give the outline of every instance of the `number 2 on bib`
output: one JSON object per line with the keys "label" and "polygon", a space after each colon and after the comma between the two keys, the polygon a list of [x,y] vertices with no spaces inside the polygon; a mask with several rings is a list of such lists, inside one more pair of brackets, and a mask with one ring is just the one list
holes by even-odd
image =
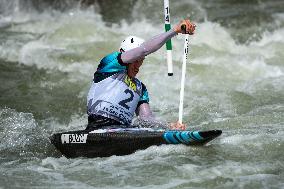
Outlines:
{"label": "number 2 on bib", "polygon": [[131,102],[133,99],[134,95],[132,91],[128,89],[127,88],[124,92],[124,93],[129,94],[130,94],[130,97],[119,102],[118,104],[125,108],[129,110],[131,108],[125,103]]}

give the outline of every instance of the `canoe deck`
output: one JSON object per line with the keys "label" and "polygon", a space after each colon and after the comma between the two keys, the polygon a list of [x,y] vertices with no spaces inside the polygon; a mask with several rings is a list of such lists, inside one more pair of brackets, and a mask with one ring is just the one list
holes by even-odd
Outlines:
{"label": "canoe deck", "polygon": [[115,129],[86,131],[86,130],[71,131],[67,132],[53,134],[50,138],[51,142],[62,154],[68,158],[85,157],[91,158],[96,157],[106,157],[114,155],[125,155],[130,154],[138,150],[142,150],[147,148],[153,145],[172,144],[197,145],[203,145],[221,135],[222,131],[220,130],[196,131],[179,131],[171,130],[167,131],[159,130],[155,130],[148,128],[144,128],[142,129]]}

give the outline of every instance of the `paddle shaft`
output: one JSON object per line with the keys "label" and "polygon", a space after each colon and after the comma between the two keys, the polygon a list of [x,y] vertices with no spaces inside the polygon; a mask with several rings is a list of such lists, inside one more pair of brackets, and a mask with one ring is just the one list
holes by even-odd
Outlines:
{"label": "paddle shaft", "polygon": [[183,112],[184,93],[185,80],[186,70],[186,65],[188,53],[189,36],[189,34],[185,34],[184,49],[183,57],[182,70],[181,85],[180,92],[180,96],[179,113],[179,123],[182,124]]}

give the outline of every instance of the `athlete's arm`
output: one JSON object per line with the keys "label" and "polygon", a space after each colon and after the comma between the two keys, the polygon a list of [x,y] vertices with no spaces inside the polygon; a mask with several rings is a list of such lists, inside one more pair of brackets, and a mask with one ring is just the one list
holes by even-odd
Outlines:
{"label": "athlete's arm", "polygon": [[146,56],[156,51],[162,47],[166,42],[167,41],[177,34],[173,29],[166,32],[165,32],[156,36],[149,40],[144,42],[141,46],[130,50],[125,52],[121,54],[121,59],[123,63],[132,63],[137,60],[140,59],[144,59],[145,57]]}
{"label": "athlete's arm", "polygon": [[148,119],[153,120],[155,119],[148,103],[144,103],[142,104],[137,108],[137,112],[136,112],[138,116],[142,119]]}
{"label": "athlete's arm", "polygon": [[140,127],[144,127],[158,129],[165,129],[165,130],[169,129],[169,125],[165,122],[162,122],[158,120],[156,120],[152,112],[148,103],[143,103],[137,108],[136,113],[138,117],[139,118],[135,120],[134,125],[136,125]]}
{"label": "athlete's arm", "polygon": [[178,130],[185,130],[186,126],[185,124],[182,124],[178,122],[168,124],[160,121],[156,120],[152,112],[148,103],[143,103],[138,107],[136,112],[139,117],[140,121],[139,119],[140,123],[138,124],[143,125],[144,123],[146,127],[161,128],[165,129]]}
{"label": "athlete's arm", "polygon": [[121,61],[124,63],[132,63],[137,60],[142,59],[143,59],[148,55],[156,51],[162,47],[168,40],[175,36],[179,33],[182,33],[181,27],[182,25],[186,25],[186,32],[192,35],[193,34],[195,29],[195,25],[193,24],[188,20],[183,20],[177,25],[172,29],[168,31],[158,35],[147,41],[146,41],[139,47],[132,49],[121,54]]}

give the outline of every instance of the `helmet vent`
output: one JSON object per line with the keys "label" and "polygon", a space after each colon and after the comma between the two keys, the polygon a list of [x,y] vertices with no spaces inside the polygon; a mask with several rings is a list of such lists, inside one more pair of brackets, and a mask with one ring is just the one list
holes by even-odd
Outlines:
{"label": "helmet vent", "polygon": [[131,50],[131,49],[139,47],[140,45],[144,43],[144,40],[138,37],[132,36],[128,36],[127,38],[122,41],[120,47],[119,51],[121,51],[121,48],[124,52],[130,50]]}

